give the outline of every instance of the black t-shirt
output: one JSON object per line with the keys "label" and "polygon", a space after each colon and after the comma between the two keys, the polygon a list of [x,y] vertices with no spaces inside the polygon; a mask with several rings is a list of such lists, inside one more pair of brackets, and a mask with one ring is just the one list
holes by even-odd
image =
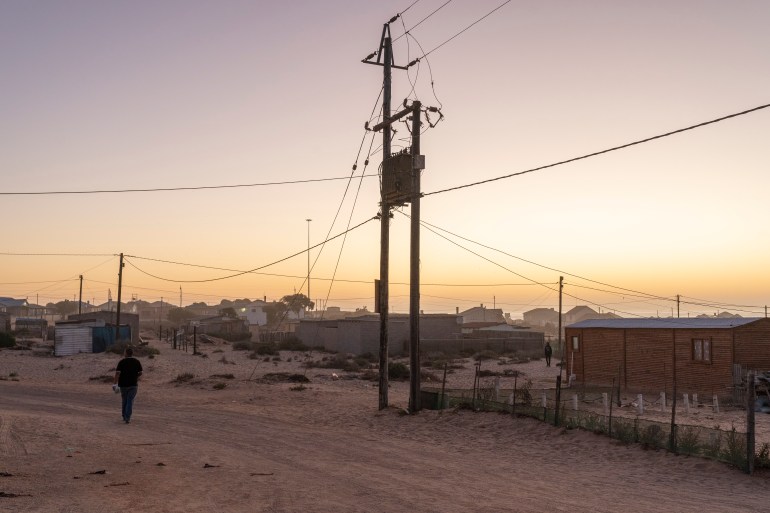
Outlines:
{"label": "black t-shirt", "polygon": [[120,372],[118,379],[118,387],[130,387],[138,385],[138,376],[143,370],[140,362],[136,358],[130,357],[126,357],[119,362],[116,368],[116,371]]}

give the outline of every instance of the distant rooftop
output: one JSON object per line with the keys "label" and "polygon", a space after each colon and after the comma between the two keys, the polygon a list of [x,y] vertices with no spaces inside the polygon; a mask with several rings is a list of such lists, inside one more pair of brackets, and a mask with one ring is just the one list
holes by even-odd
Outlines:
{"label": "distant rooftop", "polygon": [[715,318],[626,318],[604,319],[587,319],[567,326],[567,328],[604,328],[627,329],[685,329],[702,328],[707,329],[732,328],[746,325],[754,322],[762,318]]}

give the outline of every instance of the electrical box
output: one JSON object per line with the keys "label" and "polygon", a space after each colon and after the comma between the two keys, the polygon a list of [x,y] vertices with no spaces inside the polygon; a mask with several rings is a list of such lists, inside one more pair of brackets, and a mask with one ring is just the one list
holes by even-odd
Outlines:
{"label": "electrical box", "polygon": [[425,165],[425,159],[424,155],[416,155],[414,156],[409,153],[399,153],[392,156],[384,161],[383,166],[383,178],[382,183],[383,191],[383,195],[388,204],[392,206],[402,206],[410,202],[412,198],[412,175],[413,169],[418,171],[424,169]]}

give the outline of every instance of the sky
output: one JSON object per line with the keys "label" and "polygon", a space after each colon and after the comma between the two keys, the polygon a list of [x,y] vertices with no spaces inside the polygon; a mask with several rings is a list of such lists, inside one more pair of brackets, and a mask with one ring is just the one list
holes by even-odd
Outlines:
{"label": "sky", "polygon": [[[122,299],[218,304],[221,298],[276,299],[296,291],[308,294],[308,245],[310,249],[310,296],[321,305],[374,309],[374,279],[379,278],[379,180],[382,135],[365,131],[365,123],[379,121],[382,68],[360,62],[379,47],[384,23],[402,13],[390,26],[397,66],[422,57],[409,71],[393,70],[393,110],[406,99],[441,109],[444,119],[420,137],[427,164],[422,176],[420,267],[422,310],[427,313],[453,312],[481,305],[501,309],[515,318],[531,308],[558,308],[558,277],[564,276],[563,310],[582,304],[621,315],[676,315],[678,294],[681,317],[727,311],[761,317],[770,301],[769,158],[770,109],[764,109],[673,136],[548,169],[435,194],[430,193],[523,171],[683,128],[770,103],[769,33],[770,3],[763,1],[510,1],[449,42],[445,42],[502,4],[503,0],[406,0],[402,2],[229,0],[93,1],[5,0],[0,3],[0,65],[4,73],[0,109],[0,199],[4,216],[0,257],[0,294],[43,304],[77,297],[83,275],[83,300],[101,303],[117,295],[119,253],[125,254]],[[390,230],[391,308],[396,313],[409,312],[409,206],[394,211]],[[269,183],[252,187],[96,194],[17,194],[24,193],[224,186]],[[399,124],[393,149],[409,146],[407,126]]]}

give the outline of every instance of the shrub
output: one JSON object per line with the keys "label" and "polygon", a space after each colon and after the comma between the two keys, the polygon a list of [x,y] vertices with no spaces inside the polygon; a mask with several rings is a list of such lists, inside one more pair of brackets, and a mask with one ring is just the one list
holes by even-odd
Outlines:
{"label": "shrub", "polygon": [[727,434],[725,438],[725,447],[722,453],[722,458],[729,463],[734,465],[739,468],[744,468],[746,465],[746,437],[742,433],[738,433],[734,426]]}
{"label": "shrub", "polygon": [[230,380],[234,379],[234,375],[232,373],[228,373],[226,374],[214,374],[209,377],[213,378],[230,379]]}
{"label": "shrub", "polygon": [[613,420],[612,425],[612,431],[613,437],[624,443],[631,443],[635,441],[634,427],[631,423],[619,420]]}
{"label": "shrub", "polygon": [[700,442],[697,428],[690,426],[677,426],[677,450],[681,453],[693,455],[697,455],[700,451]]}
{"label": "shrub", "polygon": [[400,380],[404,380],[409,379],[410,374],[409,367],[403,363],[399,362],[389,362],[388,367],[388,373],[389,379]]}
{"label": "shrub", "polygon": [[254,344],[249,340],[242,340],[240,341],[236,341],[232,343],[232,349],[239,351],[250,351],[254,349]]}
{"label": "shrub", "polygon": [[484,350],[479,352],[474,355],[474,360],[479,361],[493,359],[499,359],[499,354],[493,351],[489,350]]}
{"label": "shrub", "polygon": [[261,344],[257,345],[255,349],[255,353],[259,355],[274,355],[278,354],[278,350],[276,344],[272,342]]}
{"label": "shrub", "polygon": [[14,336],[8,333],[4,332],[0,332],[0,348],[7,348],[15,346],[16,340]]}
{"label": "shrub", "polygon": [[221,390],[227,387],[227,384],[223,382],[218,382],[213,385],[213,389],[216,390]]}
{"label": "shrub", "polygon": [[648,447],[659,448],[663,447],[665,433],[661,427],[657,424],[650,424],[640,432],[640,441],[643,445]]}
{"label": "shrub", "polygon": [[191,381],[194,377],[193,373],[188,372],[184,372],[186,373],[182,373],[178,374],[174,381],[181,383],[184,382]]}
{"label": "shrub", "polygon": [[294,336],[290,336],[281,341],[278,345],[278,349],[282,350],[297,351],[304,351],[308,349],[300,339]]}

